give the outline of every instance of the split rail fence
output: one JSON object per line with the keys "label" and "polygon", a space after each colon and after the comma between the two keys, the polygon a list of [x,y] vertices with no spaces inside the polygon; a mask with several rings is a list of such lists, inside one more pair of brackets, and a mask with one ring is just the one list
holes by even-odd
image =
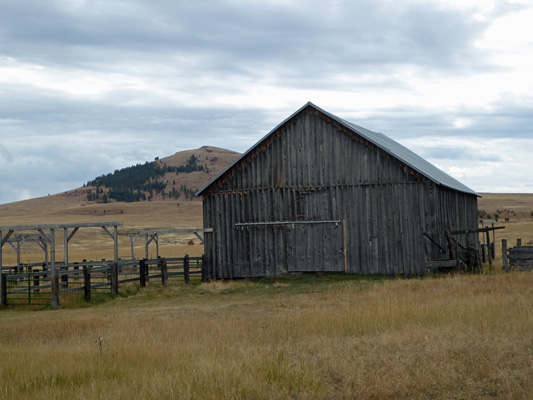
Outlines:
{"label": "split rail fence", "polygon": [[64,265],[56,263],[56,278],[53,280],[53,272],[48,264],[27,264],[11,267],[3,266],[0,282],[0,304],[5,305],[50,305],[59,304],[59,295],[79,291],[84,293],[85,301],[91,301],[91,293],[98,293],[118,294],[120,285],[129,282],[139,282],[143,289],[149,280],[160,279],[164,287],[170,279],[183,280],[186,284],[192,280],[204,280],[203,269],[203,257],[192,257],[186,256],[182,258],[165,258],[134,260],[103,261],[86,261]]}

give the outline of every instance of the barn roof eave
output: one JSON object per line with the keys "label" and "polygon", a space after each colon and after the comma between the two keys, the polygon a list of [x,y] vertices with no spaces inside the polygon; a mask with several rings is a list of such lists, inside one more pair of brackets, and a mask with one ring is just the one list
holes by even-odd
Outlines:
{"label": "barn roof eave", "polygon": [[451,189],[481,197],[478,193],[468,187],[416,154],[399,143],[381,133],[371,131],[354,124],[336,116],[324,110],[310,102],[307,103],[279,124],[218,175],[195,194],[199,196],[208,188],[228,171],[236,165],[265,140],[282,126],[306,108],[311,107],[319,111],[375,145],[437,184]]}

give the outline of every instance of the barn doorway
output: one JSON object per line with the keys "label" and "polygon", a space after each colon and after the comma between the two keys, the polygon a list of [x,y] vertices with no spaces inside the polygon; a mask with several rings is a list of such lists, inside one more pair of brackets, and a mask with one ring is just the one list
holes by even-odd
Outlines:
{"label": "barn doorway", "polygon": [[243,233],[242,239],[235,242],[237,247],[243,246],[246,251],[237,251],[233,253],[243,256],[236,261],[237,269],[241,269],[243,265],[249,264],[248,276],[265,276],[283,273],[300,272],[346,272],[347,261],[346,252],[346,245],[345,222],[340,220],[328,221],[313,220],[309,221],[280,221],[235,223],[236,228]]}

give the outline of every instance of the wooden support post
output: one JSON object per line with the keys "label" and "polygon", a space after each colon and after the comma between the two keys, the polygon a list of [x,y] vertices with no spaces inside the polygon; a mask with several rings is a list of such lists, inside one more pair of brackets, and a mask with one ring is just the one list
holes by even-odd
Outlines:
{"label": "wooden support post", "polygon": [[45,262],[48,266],[50,264],[49,257],[49,244],[47,240],[44,240],[44,248],[43,250],[45,254]]}
{"label": "wooden support post", "polygon": [[449,255],[450,259],[455,260],[459,258],[455,255],[457,254],[454,250],[453,244],[449,230],[447,230],[446,229],[445,234],[447,240]]}
{"label": "wooden support post", "polygon": [[30,275],[30,271],[29,267],[26,271],[27,288],[28,300],[28,304],[31,304],[31,295],[32,295]]}
{"label": "wooden support post", "polygon": [[17,246],[16,250],[17,256],[17,271],[18,273],[22,272],[21,269],[21,260],[20,256],[21,252],[21,246],[22,244],[20,239],[17,239]]}
{"label": "wooden support post", "polygon": [[[64,264],[68,272],[68,260],[69,256],[68,251],[68,228],[64,228]],[[67,280],[68,282],[68,277]]]}
{"label": "wooden support post", "polygon": [[161,272],[162,286],[166,286],[167,278],[167,265],[166,258],[160,258],[158,262],[159,264],[160,270]]}
{"label": "wooden support post", "polygon": [[59,289],[58,272],[55,263],[55,230],[50,228],[50,238],[51,270],[51,305],[53,309],[59,308]]}
{"label": "wooden support post", "polygon": [[488,256],[489,266],[492,270],[492,259],[490,253],[490,248],[491,244],[490,239],[490,234],[489,230],[486,230],[486,234],[487,248],[489,252]]}
{"label": "wooden support post", "polygon": [[62,286],[64,286],[68,287],[68,268],[64,266],[60,268],[61,274],[61,280]]}
{"label": "wooden support post", "polygon": [[190,273],[189,256],[187,255],[185,255],[184,260],[184,279],[186,284],[188,284],[190,279]]}
{"label": "wooden support post", "polygon": [[90,267],[86,265],[83,266],[84,284],[84,297],[86,302],[90,302],[91,300],[91,282]]}
{"label": "wooden support post", "polygon": [[147,258],[140,260],[139,264],[140,284],[141,288],[145,288],[146,286],[147,267],[146,264]]}
{"label": "wooden support post", "polygon": [[1,273],[0,274],[0,304],[3,305],[7,305],[7,274]]}
{"label": "wooden support post", "polygon": [[59,307],[59,283],[57,275],[52,273],[51,275],[50,273],[51,281],[51,305],[53,309],[55,309]]}
{"label": "wooden support post", "polygon": [[482,262],[485,263],[486,261],[486,246],[483,242],[483,244],[481,244]]}
{"label": "wooden support post", "polygon": [[205,254],[202,255],[201,264],[201,278],[202,282],[207,282],[207,275],[206,262],[206,258]]}
{"label": "wooden support post", "polygon": [[506,239],[502,239],[502,268],[504,271],[508,271],[509,267],[508,266],[507,247],[507,241]]}
{"label": "wooden support post", "polygon": [[471,248],[470,232],[467,228],[465,236],[466,256],[466,264],[468,265],[472,265],[471,254],[470,250]]}
{"label": "wooden support post", "polygon": [[129,235],[130,239],[132,260],[135,260],[134,248],[134,244],[137,238],[137,236],[135,235]]}
{"label": "wooden support post", "polygon": [[148,259],[148,252],[149,254],[148,249],[149,243],[148,234],[145,234],[145,259]]}
{"label": "wooden support post", "polygon": [[118,289],[119,285],[118,280],[118,264],[119,263],[115,262],[110,265],[111,273],[111,293],[114,295],[118,294]]}
{"label": "wooden support post", "polygon": [[521,247],[522,245],[522,240],[523,239],[519,238],[517,240],[517,247]]}
{"label": "wooden support post", "polygon": [[[34,272],[33,277],[33,286],[35,287],[39,287],[40,285],[40,279],[41,275],[39,274],[35,274]],[[37,293],[38,293],[41,291],[38,289],[33,290]]]}
{"label": "wooden support post", "polygon": [[118,263],[118,227],[116,226],[114,226],[113,236],[114,244],[114,262],[117,263]]}

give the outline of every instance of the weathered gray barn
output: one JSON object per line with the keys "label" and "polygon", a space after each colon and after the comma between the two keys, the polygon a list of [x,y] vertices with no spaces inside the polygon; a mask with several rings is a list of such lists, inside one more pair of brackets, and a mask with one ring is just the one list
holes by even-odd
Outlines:
{"label": "weathered gray barn", "polygon": [[[338,271],[351,273],[420,275],[426,273],[426,261],[449,258],[445,231],[473,230],[477,228],[477,193],[462,184],[398,143],[379,133],[369,131],[328,113],[312,103],[308,103],[275,128],[216,178],[198,192],[203,198],[204,227],[213,229],[212,233],[205,233],[205,250],[208,278],[237,278],[276,275],[289,272]],[[476,234],[455,236],[461,245],[478,248],[480,242]]]}

